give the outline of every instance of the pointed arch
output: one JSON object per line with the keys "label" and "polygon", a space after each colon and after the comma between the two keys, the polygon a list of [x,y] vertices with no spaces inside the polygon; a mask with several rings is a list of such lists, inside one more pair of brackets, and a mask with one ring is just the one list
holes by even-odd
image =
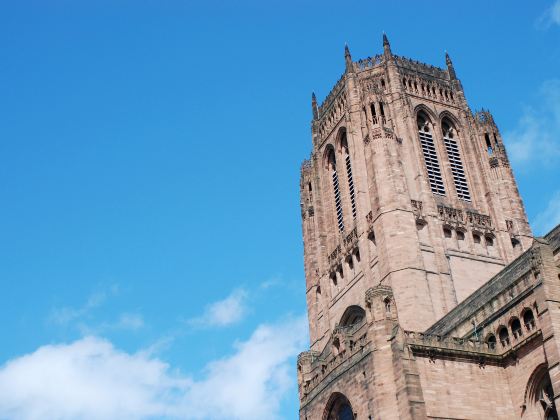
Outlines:
{"label": "pointed arch", "polygon": [[428,118],[433,125],[435,123],[434,122],[438,121],[438,117],[434,111],[424,104],[418,104],[414,109],[414,115],[418,118],[418,114],[423,112]]}
{"label": "pointed arch", "polygon": [[445,111],[440,112],[438,120],[439,124],[441,125],[444,119],[449,119],[456,128],[458,132],[460,132],[462,128],[461,124],[457,116],[455,115],[451,112],[447,110],[443,110]]}
{"label": "pointed arch", "polygon": [[337,137],[337,142],[344,158],[347,178],[350,203],[352,215],[353,218],[356,219],[357,213],[356,198],[355,193],[355,188],[353,179],[352,166],[349,149],[347,136],[347,132],[345,127],[340,127]]}
{"label": "pointed arch", "polygon": [[322,420],[354,420],[355,416],[350,402],[346,396],[339,392],[335,392],[330,396],[323,413]]}
{"label": "pointed arch", "polygon": [[456,123],[453,120],[447,113],[441,120],[441,126],[442,134],[452,173],[455,187],[458,198],[467,201],[471,201],[471,198],[466,175],[461,156],[459,145],[459,141]]}
{"label": "pointed arch", "polygon": [[333,191],[334,203],[338,228],[340,232],[344,232],[344,220],[341,195],[337,167],[335,150],[331,143],[325,149],[324,159],[325,167],[329,174],[331,180]]}
{"label": "pointed arch", "polygon": [[422,150],[429,183],[432,193],[438,195],[445,195],[445,189],[444,184],[433,135],[434,126],[429,111],[422,104],[417,107],[416,119],[418,130],[418,134]]}
{"label": "pointed arch", "polygon": [[542,363],[536,367],[530,376],[526,386],[524,398],[524,406],[526,410],[523,414],[523,417],[534,418],[543,418],[547,420],[559,420],[558,413],[554,401],[554,394],[547,364]]}
{"label": "pointed arch", "polygon": [[361,324],[364,320],[366,316],[366,313],[364,309],[358,305],[352,305],[347,308],[341,317],[339,325],[342,327],[349,327],[355,325]]}

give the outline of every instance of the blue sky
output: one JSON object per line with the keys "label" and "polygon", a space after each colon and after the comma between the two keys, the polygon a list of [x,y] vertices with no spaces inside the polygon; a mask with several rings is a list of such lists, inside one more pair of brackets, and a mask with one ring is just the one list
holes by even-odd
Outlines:
{"label": "blue sky", "polygon": [[294,2],[66,1],[6,1],[0,4],[0,309],[3,344],[0,348],[0,418],[197,418],[206,419],[297,418],[295,356],[307,346],[298,187],[300,162],[310,153],[310,91],[315,91],[321,102],[344,70],[343,47],[347,41],[355,60],[381,52],[381,33],[386,30],[394,53],[443,67],[448,49],[473,109],[490,108],[501,128],[533,228],[540,235],[560,221],[560,1],[506,2],[465,2],[452,6],[447,2]]}

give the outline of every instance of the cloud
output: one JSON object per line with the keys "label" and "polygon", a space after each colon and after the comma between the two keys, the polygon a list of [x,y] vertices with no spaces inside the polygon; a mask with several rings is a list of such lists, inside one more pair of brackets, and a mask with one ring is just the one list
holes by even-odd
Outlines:
{"label": "cloud", "polygon": [[213,303],[207,306],[202,316],[191,319],[186,322],[190,325],[200,327],[222,327],[234,324],[242,320],[247,311],[246,302],[248,295],[246,291],[242,289],[236,289],[229,296],[222,300]]}
{"label": "cloud", "polygon": [[114,324],[114,328],[121,329],[134,330],[138,330],[144,326],[144,321],[142,315],[134,313],[124,313],[120,315],[118,321]]}
{"label": "cloud", "polygon": [[560,0],[556,0],[539,18],[537,21],[537,27],[543,29],[547,29],[554,25],[560,25]]}
{"label": "cloud", "polygon": [[196,381],[179,373],[168,364],[156,358],[148,350],[131,354],[118,349],[105,339],[93,337],[84,338],[69,344],[47,345],[30,354],[13,359],[0,368],[0,418],[16,418],[24,420],[45,419],[111,419],[118,418],[135,419],[154,418],[209,419],[278,419],[278,409],[283,398],[294,385],[294,357],[306,344],[306,323],[302,317],[275,324],[259,326],[247,341],[236,343],[233,355],[208,363],[201,380]]}
{"label": "cloud", "polygon": [[117,294],[118,292],[118,285],[114,285],[106,290],[98,291],[90,295],[84,304],[78,308],[68,307],[56,308],[52,310],[49,319],[53,323],[61,325],[67,325],[75,321],[83,318],[87,316],[95,309],[104,304],[108,298]]}
{"label": "cloud", "polygon": [[512,164],[520,169],[528,168],[533,165],[540,166],[560,165],[560,120],[560,80],[555,79],[544,82],[539,91],[539,107],[527,107],[516,128],[504,134],[509,156]]}
{"label": "cloud", "polygon": [[539,235],[543,235],[547,234],[550,230],[560,223],[560,190],[557,190],[552,196],[545,209],[540,213],[535,216],[533,223],[533,227],[535,234]]}
{"label": "cloud", "polygon": [[77,323],[77,328],[82,335],[97,335],[109,332],[126,330],[129,331],[137,331],[141,329],[145,326],[145,323],[142,315],[137,313],[122,313],[115,321],[92,323],[81,322]]}

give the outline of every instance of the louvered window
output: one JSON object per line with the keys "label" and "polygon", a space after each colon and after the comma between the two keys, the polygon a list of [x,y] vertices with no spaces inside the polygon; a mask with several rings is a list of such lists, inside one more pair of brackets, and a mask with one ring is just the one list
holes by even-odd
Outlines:
{"label": "louvered window", "polygon": [[342,210],[341,199],[339,185],[338,175],[336,169],[337,168],[333,168],[332,173],[332,178],[334,193],[336,211],[338,227],[341,232],[344,230],[343,212]]}
{"label": "louvered window", "polygon": [[356,216],[356,209],[355,190],[353,180],[351,162],[348,147],[344,139],[343,148],[345,156],[345,160],[348,182],[349,188],[349,192],[351,207],[352,215],[355,220]]}
{"label": "louvered window", "polygon": [[445,195],[445,190],[437,155],[432,135],[430,131],[428,122],[419,117],[418,121],[419,129],[419,136],[423,153],[425,163],[428,175],[429,184],[431,189],[434,194]]}
{"label": "louvered window", "polygon": [[339,184],[339,180],[336,168],[336,162],[334,154],[334,150],[331,150],[329,156],[329,164],[331,172],[332,181],[335,207],[337,220],[338,228],[340,232],[344,231],[344,224],[341,197]]}
{"label": "louvered window", "polygon": [[459,150],[457,141],[454,137],[454,130],[450,125],[443,123],[442,125],[444,141],[450,163],[455,186],[458,197],[463,200],[470,201],[471,199],[466,177]]}

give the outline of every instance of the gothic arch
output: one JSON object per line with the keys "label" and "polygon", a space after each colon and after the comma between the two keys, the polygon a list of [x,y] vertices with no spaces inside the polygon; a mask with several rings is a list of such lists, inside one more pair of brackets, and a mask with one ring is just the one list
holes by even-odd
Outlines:
{"label": "gothic arch", "polygon": [[330,396],[323,413],[322,420],[354,420],[355,416],[350,401],[341,392],[335,392]]}
{"label": "gothic arch", "polygon": [[347,130],[345,126],[342,126],[338,129],[337,134],[335,140],[336,147],[336,151],[342,151],[343,145],[343,141],[347,142],[346,143],[347,148],[348,147],[347,134]]}
{"label": "gothic arch", "polygon": [[453,126],[458,133],[460,133],[462,127],[458,118],[452,113],[450,111],[444,110],[439,115],[438,121],[441,126],[446,119],[450,121],[452,126]]}
{"label": "gothic arch", "polygon": [[435,124],[434,123],[438,121],[438,118],[434,111],[432,110],[427,106],[423,104],[418,104],[414,109],[415,121],[417,121],[419,114],[423,113],[426,114],[429,119],[429,122],[433,125]]}
{"label": "gothic arch", "polygon": [[339,324],[342,327],[347,327],[358,324],[364,321],[366,316],[366,313],[364,309],[358,305],[352,305],[346,309],[341,317]]}
{"label": "gothic arch", "polygon": [[529,377],[525,390],[522,417],[527,418],[542,418],[546,420],[558,420],[558,416],[556,408],[554,404],[552,387],[547,365],[544,363],[537,366]]}
{"label": "gothic arch", "polygon": [[333,156],[336,160],[335,150],[334,145],[330,143],[325,146],[325,147],[323,155],[323,166],[325,169],[329,169],[329,166],[331,158],[331,152]]}

